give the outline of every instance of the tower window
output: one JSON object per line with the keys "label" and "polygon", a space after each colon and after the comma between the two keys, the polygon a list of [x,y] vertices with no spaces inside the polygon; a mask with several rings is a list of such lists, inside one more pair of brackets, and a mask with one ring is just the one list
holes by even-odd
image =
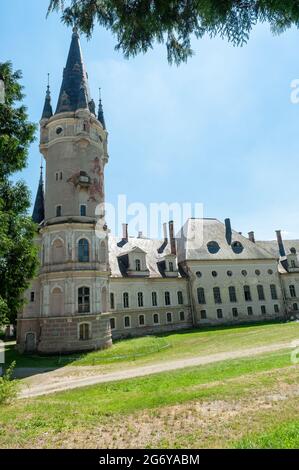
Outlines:
{"label": "tower window", "polygon": [[63,206],[59,205],[57,206],[56,207],[56,217],[60,217],[62,214],[62,207]]}
{"label": "tower window", "polygon": [[89,243],[87,239],[80,239],[78,245],[78,258],[79,262],[89,262]]}
{"label": "tower window", "polygon": [[78,309],[79,313],[89,313],[90,311],[90,289],[87,287],[82,287],[78,289]]}
{"label": "tower window", "polygon": [[79,340],[89,340],[91,337],[91,331],[90,324],[88,323],[83,323],[79,325]]}
{"label": "tower window", "polygon": [[86,205],[80,205],[80,216],[86,216]]}

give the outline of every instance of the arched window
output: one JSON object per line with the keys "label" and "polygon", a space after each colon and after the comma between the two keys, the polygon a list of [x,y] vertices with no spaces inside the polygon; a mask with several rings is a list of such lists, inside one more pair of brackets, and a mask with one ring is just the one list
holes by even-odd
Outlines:
{"label": "arched window", "polygon": [[136,271],[141,271],[141,263],[140,259],[136,259],[135,262],[135,267]]}
{"label": "arched window", "polygon": [[91,337],[91,328],[89,323],[81,323],[79,326],[79,340],[85,341],[83,340],[89,340]]}
{"label": "arched window", "polygon": [[87,287],[82,287],[78,289],[78,309],[79,313],[89,313],[90,311],[90,289]]}
{"label": "arched window", "polygon": [[143,294],[142,292],[138,292],[138,307],[143,307]]}
{"label": "arched window", "polygon": [[129,308],[129,295],[126,291],[123,295],[123,304],[124,308]]}
{"label": "arched window", "polygon": [[89,262],[89,243],[87,239],[80,239],[78,245],[78,258],[79,262]]}
{"label": "arched window", "polygon": [[164,295],[165,299],[165,305],[167,306],[171,304],[170,296],[170,292],[166,291]]}

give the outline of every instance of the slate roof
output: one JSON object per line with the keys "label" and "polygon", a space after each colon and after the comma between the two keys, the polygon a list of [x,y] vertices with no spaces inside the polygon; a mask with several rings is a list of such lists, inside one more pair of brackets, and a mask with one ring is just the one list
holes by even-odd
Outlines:
{"label": "slate roof", "polygon": [[78,33],[76,29],[74,28],[66,66],[63,73],[63,79],[56,109],[56,114],[63,112],[74,111],[83,108],[88,108],[93,114],[95,110],[94,102],[90,99],[90,94],[87,75],[84,64]]}
{"label": "slate roof", "polygon": [[[277,258],[279,258],[279,255],[280,257],[278,244],[276,240],[273,240],[269,241],[256,241],[256,244],[265,250],[266,250],[271,253],[271,254]],[[283,244],[285,249],[286,256],[287,255],[291,254],[291,248],[295,248],[298,254],[299,252],[299,240],[283,240]]]}
{"label": "slate roof", "polygon": [[[189,260],[246,260],[269,259],[274,259],[278,257],[232,229],[229,235],[229,227],[223,223],[216,219],[188,219],[178,235],[177,238],[178,262]],[[220,247],[217,252],[210,252],[207,246],[209,242],[217,242],[213,245]],[[240,252],[240,245],[235,247],[235,242],[240,242],[243,248]]]}
{"label": "slate roof", "polygon": [[45,100],[44,106],[42,114],[42,119],[47,118],[45,119],[50,119],[48,118],[52,117],[53,113],[51,102],[50,88],[48,84],[47,88]]}
{"label": "slate roof", "polygon": [[43,180],[42,169],[41,171],[40,178],[37,192],[33,211],[32,215],[32,219],[35,223],[40,224],[45,218],[45,214],[44,195],[44,191]]}
{"label": "slate roof", "polygon": [[112,277],[123,277],[123,276],[119,262],[119,257],[125,256],[136,248],[146,253],[146,259],[147,267],[149,270],[149,277],[152,278],[163,277],[159,269],[158,263],[163,260],[165,255],[170,254],[170,244],[168,243],[161,254],[158,253],[159,248],[164,244],[164,240],[158,240],[145,238],[129,237],[128,241],[126,242],[121,239],[111,235],[109,235],[109,260]]}

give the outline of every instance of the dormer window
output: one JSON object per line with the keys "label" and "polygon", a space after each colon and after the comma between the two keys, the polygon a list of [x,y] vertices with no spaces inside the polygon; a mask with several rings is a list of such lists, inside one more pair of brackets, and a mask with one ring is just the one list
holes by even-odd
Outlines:
{"label": "dormer window", "polygon": [[172,272],[174,271],[174,267],[173,262],[169,262],[169,271]]}
{"label": "dormer window", "polygon": [[141,271],[141,263],[140,259],[136,259],[135,262],[135,270],[139,272]]}

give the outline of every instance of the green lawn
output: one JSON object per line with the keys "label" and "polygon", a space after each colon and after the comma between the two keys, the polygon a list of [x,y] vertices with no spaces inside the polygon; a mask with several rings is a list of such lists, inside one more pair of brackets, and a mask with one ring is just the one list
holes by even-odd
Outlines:
{"label": "green lawn", "polygon": [[17,353],[14,348],[14,344],[8,342],[6,360],[7,364],[15,360],[18,367],[61,367],[69,364],[74,365],[97,365],[106,370],[114,370],[121,366],[126,367],[156,363],[161,361],[192,357],[200,355],[206,355],[238,349],[243,349],[280,342],[288,346],[291,341],[299,337],[299,323],[270,323],[264,324],[234,326],[219,328],[210,328],[186,331],[117,341],[110,349],[82,354],[74,354],[70,356],[52,356],[48,357],[32,356],[24,356]]}
{"label": "green lawn", "polygon": [[[299,397],[295,394],[289,399],[280,399],[297,387],[299,376],[299,367],[290,364],[290,351],[280,351],[275,353],[237,360],[225,361],[204,366],[78,389],[63,392],[31,399],[21,400],[9,406],[2,406],[0,410],[0,447],[123,447],[128,446],[165,447],[293,447],[299,446],[298,421]],[[219,415],[213,411],[219,407]]]}

